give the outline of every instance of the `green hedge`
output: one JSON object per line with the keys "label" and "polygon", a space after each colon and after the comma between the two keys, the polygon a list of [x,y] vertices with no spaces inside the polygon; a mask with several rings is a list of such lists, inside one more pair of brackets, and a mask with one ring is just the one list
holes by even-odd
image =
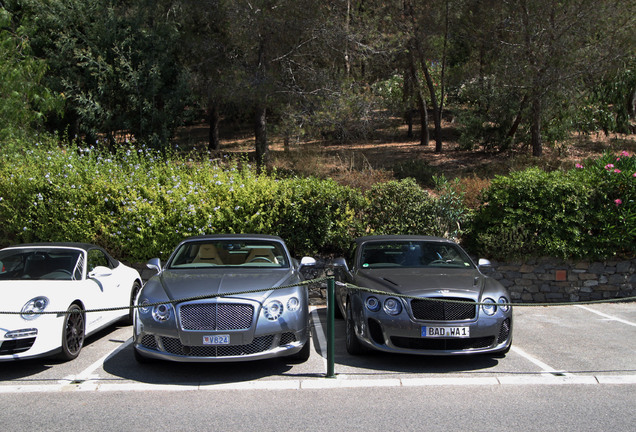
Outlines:
{"label": "green hedge", "polygon": [[467,243],[474,251],[498,258],[506,258],[524,256],[549,256],[567,258],[603,259],[620,256],[633,256],[636,249],[636,157],[624,152],[617,156],[608,153],[601,158],[583,163],[568,171],[545,172],[534,167],[505,177],[497,177],[483,195],[483,204],[475,216],[470,234],[466,239]]}
{"label": "green hedge", "polygon": [[466,209],[459,188],[442,178],[436,179],[436,194],[429,194],[412,179],[376,184],[365,193],[332,181],[313,178],[277,178],[275,174],[260,174],[244,160],[191,158],[174,155],[163,155],[148,149],[121,149],[110,153],[75,146],[59,147],[56,141],[29,146],[11,145],[4,148],[29,148],[25,150],[6,151],[0,162],[0,245],[39,241],[81,241],[99,243],[117,256],[130,261],[143,261],[156,256],[165,258],[179,241],[191,235],[221,233],[262,233],[279,235],[285,239],[295,255],[344,253],[353,238],[366,234],[424,234],[462,238],[471,252],[496,258],[529,255],[565,257],[607,257],[634,254],[636,234],[636,212],[634,190],[636,158],[625,154],[587,162],[581,167],[565,172],[547,172],[531,169],[495,179],[485,192],[483,205],[474,215]]}

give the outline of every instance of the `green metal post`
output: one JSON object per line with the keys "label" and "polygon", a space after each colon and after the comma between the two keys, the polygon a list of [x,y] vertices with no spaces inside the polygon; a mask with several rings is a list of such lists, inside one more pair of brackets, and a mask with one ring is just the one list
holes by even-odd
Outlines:
{"label": "green metal post", "polygon": [[332,277],[327,280],[327,373],[326,378],[335,378],[334,364],[335,346],[335,331],[334,327],[335,317],[335,278]]}

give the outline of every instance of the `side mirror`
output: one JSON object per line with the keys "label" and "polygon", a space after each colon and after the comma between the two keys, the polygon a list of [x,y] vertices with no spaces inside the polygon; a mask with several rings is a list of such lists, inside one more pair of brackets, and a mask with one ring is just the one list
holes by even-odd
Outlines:
{"label": "side mirror", "polygon": [[146,265],[149,269],[156,270],[159,275],[162,272],[161,263],[159,258],[153,258],[148,261]]}
{"label": "side mirror", "polygon": [[492,265],[490,261],[488,259],[480,258],[478,262],[478,267],[491,267]]}
{"label": "side mirror", "polygon": [[341,257],[337,257],[339,258],[334,258],[331,263],[334,268],[343,268],[347,271],[349,271],[345,258]]}
{"label": "side mirror", "polygon": [[113,274],[112,269],[109,268],[104,266],[95,266],[93,270],[89,272],[88,276],[89,278],[104,277],[110,276]]}
{"label": "side mirror", "polygon": [[306,256],[301,259],[300,264],[301,268],[303,266],[314,266],[318,263],[317,262],[313,257],[310,257]]}

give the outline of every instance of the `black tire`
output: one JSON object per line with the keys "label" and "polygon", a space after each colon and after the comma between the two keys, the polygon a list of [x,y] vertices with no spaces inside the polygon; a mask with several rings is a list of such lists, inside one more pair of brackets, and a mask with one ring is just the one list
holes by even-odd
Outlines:
{"label": "black tire", "polygon": [[62,360],[69,361],[77,358],[84,344],[85,338],[85,318],[79,306],[74,304],[69,307],[65,316],[62,331],[62,350],[58,357]]}
{"label": "black tire", "polygon": [[348,301],[346,307],[345,340],[347,352],[352,355],[360,355],[369,351],[365,346],[363,346],[355,332],[355,325],[353,320],[350,301]]}
{"label": "black tire", "polygon": [[135,300],[141,288],[140,282],[136,281],[135,281],[131,290],[130,308],[128,316],[125,318],[125,322],[128,326],[133,324],[134,310],[133,308]]}

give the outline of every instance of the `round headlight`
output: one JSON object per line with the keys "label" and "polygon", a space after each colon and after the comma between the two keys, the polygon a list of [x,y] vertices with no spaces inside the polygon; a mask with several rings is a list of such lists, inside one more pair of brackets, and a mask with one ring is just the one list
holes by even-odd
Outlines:
{"label": "round headlight", "polygon": [[494,300],[489,298],[487,298],[482,301],[482,309],[486,315],[487,315],[491,316],[495,314],[497,306],[496,305]]}
{"label": "round headlight", "polygon": [[143,313],[147,313],[151,310],[150,306],[147,305],[151,303],[146,299],[144,299],[144,300],[140,302],[138,310]]}
{"label": "round headlight", "polygon": [[170,314],[171,306],[168,304],[161,304],[153,307],[152,314],[153,318],[157,321],[160,322],[168,320],[170,318]]}
{"label": "round headlight", "polygon": [[371,311],[373,312],[377,312],[380,308],[380,304],[379,300],[375,297],[370,297],[366,298],[365,303],[366,308]]}
{"label": "round headlight", "polygon": [[402,306],[399,300],[395,298],[387,298],[384,303],[384,311],[388,314],[394,316],[399,314],[402,310]]}
{"label": "round headlight", "polygon": [[282,315],[283,311],[283,304],[277,300],[273,300],[266,304],[263,309],[265,317],[269,320],[274,321],[278,319]]}
{"label": "round headlight", "polygon": [[507,312],[509,309],[510,308],[509,301],[506,297],[502,296],[500,298],[499,296],[498,303],[500,308],[503,312]]}
{"label": "round headlight", "polygon": [[292,312],[293,312],[297,311],[300,307],[300,303],[299,299],[295,297],[291,297],[287,302],[287,309]]}
{"label": "round headlight", "polygon": [[33,320],[39,317],[40,315],[49,304],[49,299],[43,296],[39,296],[32,299],[24,305],[21,311],[21,317],[26,320]]}

